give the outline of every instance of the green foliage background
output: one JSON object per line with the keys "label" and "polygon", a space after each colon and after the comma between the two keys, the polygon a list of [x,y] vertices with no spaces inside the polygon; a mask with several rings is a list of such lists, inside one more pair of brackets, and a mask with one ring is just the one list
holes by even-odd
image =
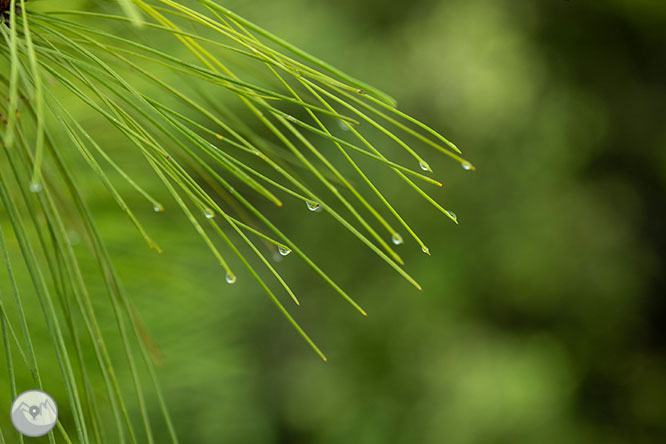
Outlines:
{"label": "green foliage background", "polygon": [[[370,316],[361,318],[292,255],[277,264],[303,302],[294,315],[328,355],[329,363],[321,363],[246,274],[239,272],[237,285],[226,285],[222,271],[173,204],[157,214],[141,200],[128,199],[165,252],[161,256],[145,247],[136,231],[84,165],[78,175],[91,174],[85,191],[119,272],[164,358],[158,370],[182,442],[203,443],[597,443],[661,443],[666,436],[665,276],[666,112],[666,7],[659,2],[616,0],[593,6],[578,1],[478,0],[363,1],[239,0],[222,3],[303,48],[396,96],[401,108],[451,137],[479,169],[468,173],[449,160],[433,156],[430,166],[445,183],[441,196],[458,215],[461,225],[455,226],[389,178],[383,184],[429,245],[433,257],[426,257],[414,243],[399,246],[408,268],[425,289],[418,293],[323,213],[310,213],[300,204],[271,209],[311,256],[363,305]],[[98,136],[114,156],[123,158],[123,140],[101,130]],[[99,311],[105,330],[114,330],[112,315]],[[58,398],[61,388],[47,383],[44,387]],[[149,191],[167,196],[156,180]],[[157,443],[169,436],[157,426]],[[0,405],[9,405],[10,395],[2,392]],[[3,431],[11,427],[8,417],[1,417]],[[227,100],[210,92],[212,102]]]}

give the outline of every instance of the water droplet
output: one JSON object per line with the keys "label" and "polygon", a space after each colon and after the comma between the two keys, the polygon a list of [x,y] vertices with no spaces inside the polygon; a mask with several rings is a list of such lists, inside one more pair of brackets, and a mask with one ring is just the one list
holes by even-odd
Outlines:
{"label": "water droplet", "polygon": [[424,246],[423,245],[422,250],[424,253],[429,255],[430,253],[429,248],[426,246]]}
{"label": "water droplet", "polygon": [[236,275],[231,272],[227,272],[227,273],[225,277],[227,283],[230,284],[234,284],[237,280]]}
{"label": "water droplet", "polygon": [[446,212],[453,220],[457,222],[457,216],[454,212],[449,210],[445,210]]}
{"label": "water droplet", "polygon": [[278,247],[278,251],[281,256],[286,256],[290,254],[291,252],[292,251],[288,248],[282,245],[279,245]]}
{"label": "water droplet", "polygon": [[162,205],[158,203],[154,203],[153,206],[154,213],[155,212],[160,212],[164,211],[164,209]]}
{"label": "water droplet", "polygon": [[206,218],[211,219],[215,217],[215,213],[210,208],[206,208],[204,211],[204,214]]}
{"label": "water droplet", "polygon": [[70,230],[67,234],[70,245],[74,246],[80,244],[81,240],[81,236],[78,232],[74,230]]}
{"label": "water droplet", "polygon": [[472,164],[467,161],[463,161],[461,164],[463,169],[468,171],[472,170],[473,167]]}
{"label": "water droplet", "polygon": [[338,120],[338,124],[340,128],[344,131],[350,131],[350,129],[347,123],[348,122],[346,122],[342,120]]}
{"label": "water droplet", "polygon": [[423,171],[432,172],[431,168],[430,167],[425,161],[422,161],[418,163],[420,167]]}
{"label": "water droplet", "polygon": [[402,236],[398,233],[397,232],[392,235],[392,240],[393,244],[398,245],[403,244],[403,240]]}
{"label": "water droplet", "polygon": [[32,183],[31,183],[29,187],[30,191],[34,193],[38,193],[42,191],[42,186],[40,183],[34,182]]}
{"label": "water droplet", "polygon": [[309,211],[315,212],[320,210],[320,206],[318,203],[310,201],[307,201],[306,204]]}

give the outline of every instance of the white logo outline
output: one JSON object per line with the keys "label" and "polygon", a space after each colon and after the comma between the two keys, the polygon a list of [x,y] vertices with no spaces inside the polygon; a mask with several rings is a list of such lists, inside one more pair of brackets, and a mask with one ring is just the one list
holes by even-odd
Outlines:
{"label": "white logo outline", "polygon": [[12,404],[10,411],[12,422],[14,426],[21,434],[31,437],[37,437],[45,435],[51,431],[55,426],[57,422],[58,412],[57,405],[51,396],[43,391],[34,389],[28,390],[18,395]]}

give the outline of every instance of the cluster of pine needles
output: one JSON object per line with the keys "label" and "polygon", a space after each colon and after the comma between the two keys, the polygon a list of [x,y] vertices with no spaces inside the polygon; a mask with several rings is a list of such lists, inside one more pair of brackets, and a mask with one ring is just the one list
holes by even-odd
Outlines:
{"label": "cluster of pine needles", "polygon": [[[270,275],[297,305],[297,297],[272,264],[272,255],[296,255],[364,316],[365,311],[256,205],[261,198],[281,208],[283,199],[301,201],[304,211],[321,211],[329,215],[415,287],[421,286],[404,270],[395,246],[403,243],[402,231],[428,255],[429,249],[381,191],[362,162],[374,162],[455,223],[457,215],[441,206],[430,194],[443,185],[433,178],[427,161],[412,147],[413,142],[448,156],[468,170],[473,169],[454,144],[423,123],[398,110],[394,99],[303,51],[213,1],[121,0],[122,14],[73,10],[40,12],[25,0],[2,1],[6,23],[0,26],[0,52],[5,61],[0,80],[8,99],[0,104],[2,145],[0,172],[0,198],[3,211],[0,227],[0,251],[14,297],[0,294],[1,325],[12,395],[17,395],[16,362],[29,368],[35,387],[43,387],[30,327],[22,302],[22,292],[33,292],[39,301],[68,396],[74,432],[58,423],[57,431],[65,442],[155,442],[139,367],[145,367],[172,442],[178,440],[156,377],[153,346],[122,286],[66,154],[75,149],[151,247],[160,251],[109,175],[122,178],[159,213],[165,207],[115,161],[96,136],[69,105],[73,97],[121,135],[159,179],[224,270],[228,284],[237,280],[227,255],[235,255],[298,332],[323,359],[327,359],[280,302],[264,275]],[[75,219],[104,279],[131,376],[144,430],[135,430],[111,355],[102,335],[89,290],[67,227]],[[261,135],[221,101],[212,102],[204,91],[224,91],[235,98],[262,129]],[[370,128],[414,160],[408,165],[391,160],[364,135]],[[19,288],[8,238],[16,244],[33,288]],[[142,34],[165,35],[182,48],[174,52],[136,37]],[[107,391],[103,397],[92,388],[91,372],[99,372]],[[115,432],[103,426],[106,407],[112,412]],[[84,352],[89,347],[99,369],[87,367]],[[266,266],[262,272],[250,263],[250,255]],[[171,81],[155,73],[172,72]],[[259,73],[270,76],[270,81],[258,81]]]}

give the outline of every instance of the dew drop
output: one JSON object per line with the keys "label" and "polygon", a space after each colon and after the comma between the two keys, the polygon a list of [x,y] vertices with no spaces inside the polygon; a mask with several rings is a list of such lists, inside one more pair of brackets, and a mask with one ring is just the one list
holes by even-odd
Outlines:
{"label": "dew drop", "polygon": [[453,220],[457,222],[457,216],[454,212],[449,210],[445,210],[449,217],[453,219]]}
{"label": "dew drop", "polygon": [[204,214],[206,218],[211,219],[215,217],[215,213],[209,208],[207,208],[204,210]]}
{"label": "dew drop", "polygon": [[397,232],[392,235],[392,240],[393,244],[398,245],[399,245],[403,244],[403,240],[402,236],[398,233]]}
{"label": "dew drop", "polygon": [[281,256],[286,256],[290,254],[291,252],[292,251],[288,248],[282,245],[279,245],[278,247],[278,251]]}
{"label": "dew drop", "polygon": [[153,206],[154,213],[155,212],[160,212],[164,211],[164,209],[162,205],[158,203],[154,203]]}
{"label": "dew drop", "polygon": [[350,129],[347,123],[347,122],[344,121],[340,119],[339,121],[338,119],[338,124],[340,128],[344,131],[350,131]]}
{"label": "dew drop", "polygon": [[31,183],[29,187],[30,191],[34,193],[38,193],[42,191],[42,186],[40,183],[34,182],[32,183]]}
{"label": "dew drop", "polygon": [[469,171],[473,169],[472,164],[466,161],[463,161],[461,164],[463,169],[467,171]]}
{"label": "dew drop", "polygon": [[429,248],[427,246],[423,246],[422,249],[423,253],[427,254],[429,255],[430,253]]}
{"label": "dew drop", "polygon": [[424,171],[430,172],[432,171],[430,167],[425,161],[420,161],[419,164],[420,168]]}
{"label": "dew drop", "polygon": [[320,210],[320,206],[318,203],[310,201],[307,201],[306,204],[309,211],[315,212]]}
{"label": "dew drop", "polygon": [[227,283],[230,284],[234,284],[237,280],[236,275],[231,272],[227,272],[227,273],[225,277]]}
{"label": "dew drop", "polygon": [[70,245],[74,246],[80,244],[81,240],[81,236],[78,232],[74,230],[70,230],[67,234]]}

